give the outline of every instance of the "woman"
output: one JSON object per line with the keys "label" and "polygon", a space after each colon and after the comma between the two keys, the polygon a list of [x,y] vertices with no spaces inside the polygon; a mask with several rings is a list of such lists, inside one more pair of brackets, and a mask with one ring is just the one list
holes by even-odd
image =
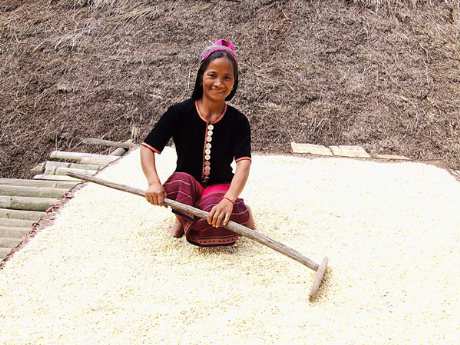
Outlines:
{"label": "woman", "polygon": [[[143,170],[149,185],[145,198],[154,205],[163,205],[165,197],[199,208],[210,213],[208,219],[198,219],[176,212],[176,223],[171,231],[174,237],[180,237],[185,233],[187,239],[190,243],[201,246],[231,245],[238,239],[238,235],[222,227],[231,220],[255,229],[254,221],[249,209],[239,197],[248,178],[251,163],[250,128],[247,118],[235,108],[226,104],[234,95],[238,86],[238,70],[235,47],[232,42],[225,40],[218,40],[202,52],[200,65],[191,99],[171,106],[162,116],[141,145],[141,161]],[[160,153],[172,136],[178,156],[176,169],[163,186],[156,171],[155,155]],[[236,169],[233,175],[231,163],[236,160]]]}

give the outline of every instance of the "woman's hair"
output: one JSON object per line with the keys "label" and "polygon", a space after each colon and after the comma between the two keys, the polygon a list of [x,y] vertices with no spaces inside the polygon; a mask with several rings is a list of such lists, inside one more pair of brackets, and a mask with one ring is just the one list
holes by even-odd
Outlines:
{"label": "woman's hair", "polygon": [[209,57],[202,61],[198,70],[195,84],[192,95],[192,100],[194,101],[202,98],[203,94],[203,75],[210,63],[217,58],[226,57],[232,64],[234,75],[234,83],[233,88],[231,92],[225,99],[227,101],[231,100],[235,94],[237,90],[238,86],[238,68],[236,60],[228,53],[224,51],[217,51],[208,56]]}

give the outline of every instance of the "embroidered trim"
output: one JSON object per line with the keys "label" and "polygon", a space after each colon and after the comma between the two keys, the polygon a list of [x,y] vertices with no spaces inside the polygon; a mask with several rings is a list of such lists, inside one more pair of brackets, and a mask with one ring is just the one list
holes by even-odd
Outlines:
{"label": "embroidered trim", "polygon": [[207,125],[210,124],[215,124],[221,120],[225,114],[227,110],[227,105],[226,102],[224,108],[222,112],[217,119],[212,122],[208,121],[201,113],[198,106],[198,101],[195,101],[195,105],[194,103],[197,112],[199,116]]}
{"label": "embroidered trim", "polygon": [[169,194],[172,195],[175,193],[176,193],[176,198],[178,194],[182,194],[188,198],[189,198],[193,201],[192,195],[191,197],[189,194],[188,194],[184,192],[179,190],[180,191],[175,191]]}
{"label": "embroidered trim", "polygon": [[[202,169],[201,180],[203,184],[207,184],[211,171],[211,162],[210,149],[212,145],[211,143],[212,139],[212,134],[208,137],[208,132],[209,126],[213,126],[211,125],[207,125],[205,131],[203,148],[202,159]],[[209,154],[206,153],[206,150],[210,150],[208,152]]]}
{"label": "embroidered trim", "polygon": [[251,157],[250,157],[244,156],[246,157],[241,157],[235,160],[235,162],[238,162],[242,160],[247,160],[252,161]]}
{"label": "embroidered trim", "polygon": [[176,183],[181,183],[186,185],[191,186],[191,184],[185,181],[181,180],[174,180],[172,181],[167,182],[163,185],[167,186],[165,185],[170,185]]}
{"label": "embroidered trim", "polygon": [[217,119],[211,122],[205,119],[201,113],[198,106],[198,101],[195,101],[194,105],[199,116],[206,124],[205,135],[203,147],[202,164],[202,171],[201,180],[203,184],[207,184],[209,180],[211,173],[211,151],[212,145],[214,125],[222,119],[225,114],[227,110],[227,103],[224,104],[224,108],[222,112]]}
{"label": "embroidered trim", "polygon": [[155,153],[160,154],[162,154],[160,153],[162,152],[157,149],[145,143],[142,143],[141,145],[149,149]]}

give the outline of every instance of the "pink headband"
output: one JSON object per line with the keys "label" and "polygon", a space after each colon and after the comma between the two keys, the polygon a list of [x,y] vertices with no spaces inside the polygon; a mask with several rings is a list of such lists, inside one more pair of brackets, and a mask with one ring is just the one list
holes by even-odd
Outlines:
{"label": "pink headband", "polygon": [[217,40],[211,45],[204,49],[200,56],[200,62],[206,59],[213,53],[217,51],[224,51],[229,53],[235,60],[236,62],[237,58],[236,53],[236,47],[231,41],[223,39],[218,39],[220,40]]}

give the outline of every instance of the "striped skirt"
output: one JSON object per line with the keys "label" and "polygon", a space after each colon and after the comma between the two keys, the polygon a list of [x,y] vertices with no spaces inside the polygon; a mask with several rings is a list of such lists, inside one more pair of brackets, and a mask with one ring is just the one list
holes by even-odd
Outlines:
{"label": "striped skirt", "polygon": [[[228,184],[221,184],[204,187],[192,176],[183,172],[174,172],[164,184],[165,190],[167,194],[167,198],[195,207],[208,212],[222,200],[230,185]],[[235,244],[239,236],[223,227],[215,228],[208,224],[207,219],[199,219],[174,211],[183,227],[185,235],[187,241],[198,246],[223,246]],[[232,214],[230,219],[235,222],[245,225],[249,219],[249,212],[242,199],[238,198],[234,204]]]}

